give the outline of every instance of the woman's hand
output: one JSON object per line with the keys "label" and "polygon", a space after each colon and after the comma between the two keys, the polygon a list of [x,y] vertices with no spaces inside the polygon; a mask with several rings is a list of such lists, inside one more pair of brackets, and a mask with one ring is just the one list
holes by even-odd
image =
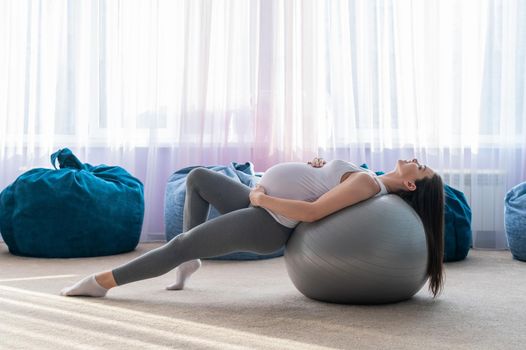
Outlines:
{"label": "woman's hand", "polygon": [[324,167],[322,166],[326,164],[326,162],[325,160],[321,158],[316,157],[311,161],[306,164],[309,164],[316,168],[319,168]]}
{"label": "woman's hand", "polygon": [[249,195],[250,201],[253,206],[260,206],[260,201],[261,197],[265,194],[265,190],[264,187],[258,184],[255,184],[257,185],[253,188],[252,189]]}

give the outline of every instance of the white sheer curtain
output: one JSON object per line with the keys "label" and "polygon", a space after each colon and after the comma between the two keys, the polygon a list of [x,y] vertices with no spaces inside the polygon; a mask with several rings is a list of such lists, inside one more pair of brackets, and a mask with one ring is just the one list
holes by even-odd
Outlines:
{"label": "white sheer curtain", "polygon": [[518,0],[328,1],[220,1],[127,0],[119,1],[44,0],[40,1],[0,0],[0,188],[7,186],[22,172],[36,166],[48,166],[48,157],[56,148],[69,147],[85,162],[122,165],[145,182],[146,214],[142,240],[163,239],[163,194],[167,176],[183,166],[252,161],[259,172],[280,161],[306,161],[316,155],[367,163],[376,170],[391,170],[396,159],[415,156],[442,174],[447,183],[465,192],[473,209],[474,247],[504,249],[503,198],[507,189],[526,179],[526,112],[525,108],[526,4]]}

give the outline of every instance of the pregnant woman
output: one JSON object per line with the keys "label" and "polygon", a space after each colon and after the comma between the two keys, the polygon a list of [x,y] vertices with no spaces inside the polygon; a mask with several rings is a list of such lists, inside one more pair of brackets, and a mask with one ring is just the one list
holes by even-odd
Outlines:
{"label": "pregnant woman", "polygon": [[[334,212],[372,197],[392,193],[400,196],[413,207],[422,220],[426,234],[429,256],[427,274],[430,279],[429,288],[435,298],[442,288],[443,231],[444,207],[442,179],[431,168],[420,164],[417,159],[397,161],[395,169],[381,176],[343,160],[326,161],[316,157],[312,162],[305,163],[295,162],[280,163],[268,169],[254,189],[234,181],[228,177],[203,167],[193,169],[187,176],[183,224],[183,232],[165,244],[111,270],[90,275],[72,286],[62,289],[60,294],[66,296],[82,296],[104,297],[109,289],[129,283],[162,275],[177,267],[175,283],[165,288],[169,290],[184,289],[185,280],[201,266],[200,258],[219,256],[240,251],[248,251],[263,254],[271,253],[281,248],[287,241],[295,226],[302,221],[310,222],[318,220]],[[206,222],[210,203],[223,215]]]}

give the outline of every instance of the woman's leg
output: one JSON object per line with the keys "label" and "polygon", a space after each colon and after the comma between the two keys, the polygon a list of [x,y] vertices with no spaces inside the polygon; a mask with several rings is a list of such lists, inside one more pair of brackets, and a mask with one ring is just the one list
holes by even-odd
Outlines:
{"label": "woman's leg", "polygon": [[[221,214],[224,214],[239,209],[248,207],[250,203],[249,197],[250,187],[236,181],[222,174],[204,167],[199,167],[190,171],[186,179],[186,193],[183,216],[183,233],[194,227],[206,221],[211,203]],[[180,290],[184,288],[186,282],[192,274],[196,272],[201,266],[201,259],[192,259],[178,266],[175,270],[175,282],[166,287],[167,290]]]}
{"label": "woman's leg", "polygon": [[186,181],[186,194],[184,206],[183,221],[183,233],[194,227],[206,221],[208,215],[210,204],[216,208],[222,214],[248,207],[250,203],[249,195],[251,188],[228,177],[222,174],[206,168],[200,167],[192,170],[188,175]]}
{"label": "woman's leg", "polygon": [[207,257],[212,257],[240,251],[249,251],[262,254],[269,254],[281,248],[287,241],[293,229],[284,226],[275,221],[262,207],[250,207],[230,212],[203,223],[177,236],[168,243],[145,254],[124,265],[116,268],[112,272],[117,285],[121,285],[136,281],[159,276],[166,273],[185,261]]}
{"label": "woman's leg", "polygon": [[[183,233],[194,227],[206,221],[211,203],[221,214],[230,212],[237,209],[246,208],[250,203],[249,199],[250,187],[237,182],[230,178],[222,174],[203,167],[198,167],[189,172],[186,179],[186,196],[183,216]],[[73,286],[65,288],[61,291],[61,295],[78,295],[77,292],[87,289],[88,294],[96,296],[103,296],[108,289],[116,286],[117,284],[111,271],[107,271],[92,275],[87,277]],[[172,290],[182,289],[187,278],[201,266],[200,259],[193,259],[179,266],[176,272],[176,282],[166,288]]]}
{"label": "woman's leg", "polygon": [[[288,239],[293,229],[284,226],[275,221],[262,207],[249,207],[230,212],[203,223],[179,235],[164,245],[140,256],[131,261],[112,270],[111,273],[116,285],[120,285],[159,276],[166,273],[182,263],[194,259],[217,256],[240,251],[249,251],[262,254],[272,253],[282,247]],[[66,295],[84,295],[103,296],[96,291],[91,294],[78,289]]]}

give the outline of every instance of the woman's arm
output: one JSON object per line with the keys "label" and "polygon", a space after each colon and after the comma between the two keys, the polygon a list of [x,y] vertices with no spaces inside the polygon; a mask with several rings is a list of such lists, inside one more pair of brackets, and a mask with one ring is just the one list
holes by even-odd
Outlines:
{"label": "woman's arm", "polygon": [[312,203],[306,201],[285,199],[267,195],[262,192],[255,192],[251,197],[251,203],[256,206],[260,206],[270,210],[275,213],[279,214],[294,220],[303,221],[307,221],[310,219],[312,210]]}
{"label": "woman's arm", "polygon": [[373,178],[366,173],[360,173],[347,179],[321,196],[314,202],[312,204],[309,221],[315,221],[320,219],[344,208],[370,198],[379,192],[379,186]]}
{"label": "woman's arm", "polygon": [[372,177],[365,173],[361,173],[344,181],[312,202],[297,200],[284,199],[267,195],[264,193],[264,189],[258,185],[251,191],[250,196],[251,203],[255,206],[260,206],[268,209],[276,213],[298,221],[313,222],[344,208],[372,197],[379,191],[378,185]]}

